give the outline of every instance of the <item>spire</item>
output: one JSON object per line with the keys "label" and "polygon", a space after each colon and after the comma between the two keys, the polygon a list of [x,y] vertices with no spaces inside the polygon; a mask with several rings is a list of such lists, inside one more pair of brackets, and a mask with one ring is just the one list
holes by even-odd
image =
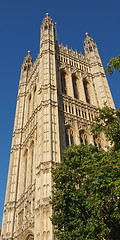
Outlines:
{"label": "spire", "polygon": [[31,52],[29,49],[28,54],[24,59],[22,67],[24,70],[24,71],[29,70],[31,69],[29,68],[31,68],[33,63],[33,59],[30,54],[31,54]]}
{"label": "spire", "polygon": [[85,33],[86,37],[88,36],[88,32]]}
{"label": "spire", "polygon": [[52,20],[52,19],[49,14],[50,13],[46,13],[45,19],[44,17],[42,24],[43,23],[44,24],[53,23]]}
{"label": "spire", "polygon": [[[47,44],[46,46],[45,41],[50,40],[54,42],[55,42],[55,29],[52,19],[49,15],[49,13],[46,13],[46,15],[44,19],[43,20],[41,28],[41,32],[40,43],[40,54],[46,49],[43,49],[48,47],[47,46]],[[44,48],[43,48],[43,44],[45,44],[44,47]]]}
{"label": "spire", "polygon": [[96,47],[97,47],[95,43],[94,42],[93,38],[90,37],[87,31],[86,34],[85,32],[86,37],[84,41],[84,48],[85,54],[88,54],[94,51],[95,51]]}

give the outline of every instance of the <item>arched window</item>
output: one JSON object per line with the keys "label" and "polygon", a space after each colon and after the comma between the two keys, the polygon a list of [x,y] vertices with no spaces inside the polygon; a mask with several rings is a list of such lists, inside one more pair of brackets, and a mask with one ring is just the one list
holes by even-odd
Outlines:
{"label": "arched window", "polygon": [[79,131],[80,143],[86,144],[84,145],[88,145],[88,136],[84,130],[81,130]]}
{"label": "arched window", "polygon": [[31,234],[29,234],[26,239],[27,240],[34,240],[34,236]]}
{"label": "arched window", "polygon": [[80,143],[83,143],[83,135],[80,131],[79,137],[80,135]]}
{"label": "arched window", "polygon": [[66,81],[66,73],[65,72],[61,72],[61,83],[62,89],[62,93],[67,94],[67,90]]}
{"label": "arched window", "polygon": [[36,98],[36,86],[35,84],[33,91],[33,110],[35,110],[35,106]]}
{"label": "arched window", "polygon": [[85,94],[87,104],[88,103],[90,103],[90,99],[89,88],[89,84],[85,79],[83,82]]}
{"label": "arched window", "polygon": [[30,117],[31,107],[31,95],[30,93],[28,100],[28,119]]}
{"label": "arched window", "polygon": [[74,97],[77,99],[79,99],[79,95],[78,90],[77,81],[78,81],[76,76],[75,75],[74,73],[72,76],[73,89],[74,93]]}
{"label": "arched window", "polygon": [[23,191],[27,190],[26,189],[26,185],[27,171],[27,163],[28,153],[28,149],[25,149],[25,151],[23,157],[23,169],[22,167],[23,174],[23,183],[24,187],[23,185]]}
{"label": "arched window", "polygon": [[32,184],[33,180],[33,164],[34,150],[34,141],[32,141],[30,147],[30,177],[29,175],[30,179],[30,184]]}
{"label": "arched window", "polygon": [[66,142],[66,148],[69,144],[69,135],[67,130],[65,130],[65,136],[66,140],[65,138]]}
{"label": "arched window", "polygon": [[70,128],[67,128],[65,131],[65,136],[66,140],[65,138],[66,142],[66,147],[70,145],[74,145],[74,141],[73,132]]}

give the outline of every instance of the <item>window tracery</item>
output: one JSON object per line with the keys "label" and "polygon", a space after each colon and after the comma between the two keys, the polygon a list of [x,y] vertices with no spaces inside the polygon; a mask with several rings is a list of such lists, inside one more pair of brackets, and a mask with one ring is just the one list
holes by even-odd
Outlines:
{"label": "window tracery", "polygon": [[89,143],[88,139],[89,141],[88,136],[88,134],[83,130],[81,130],[79,131],[80,143],[82,143],[86,145],[90,144]]}
{"label": "window tracery", "polygon": [[27,236],[26,240],[34,240],[34,236],[31,234]]}
{"label": "window tracery", "polygon": [[63,70],[63,72],[61,72],[61,83],[62,89],[62,93],[67,94],[67,90],[66,81],[66,74]]}
{"label": "window tracery", "polygon": [[66,147],[70,145],[74,145],[74,141],[73,130],[70,128],[66,128],[65,131],[65,136],[66,140],[65,138],[66,142]]}
{"label": "window tracery", "polygon": [[90,103],[90,98],[89,87],[89,83],[85,80],[83,80],[84,90],[87,104],[88,103]]}
{"label": "window tracery", "polygon": [[35,110],[35,104],[36,100],[35,102],[36,98],[36,86],[35,84],[33,91],[33,110]]}
{"label": "window tracery", "polygon": [[23,186],[24,184],[23,188],[24,187],[23,189],[25,192],[26,188],[26,182],[27,168],[27,163],[28,153],[28,149],[25,149],[25,151],[23,157],[23,170],[22,168],[23,172]]}
{"label": "window tracery", "polygon": [[77,84],[78,80],[76,76],[75,75],[75,74],[73,74],[72,77],[73,88],[74,96],[76,99],[79,99],[78,86],[78,82]]}
{"label": "window tracery", "polygon": [[33,165],[34,151],[34,141],[32,141],[30,147],[30,177],[29,175],[30,179],[30,184],[32,184],[33,178]]}
{"label": "window tracery", "polygon": [[28,100],[28,119],[30,117],[31,107],[31,95],[30,93]]}

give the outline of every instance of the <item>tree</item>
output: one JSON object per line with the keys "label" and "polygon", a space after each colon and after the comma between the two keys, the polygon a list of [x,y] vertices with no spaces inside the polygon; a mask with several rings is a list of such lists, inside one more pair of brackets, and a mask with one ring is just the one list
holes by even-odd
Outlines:
{"label": "tree", "polygon": [[106,137],[111,143],[111,145],[113,145],[114,150],[116,150],[120,149],[120,107],[118,110],[110,108],[105,104],[103,108],[102,109],[98,108],[99,112],[99,115],[95,117],[94,121],[92,125],[92,132],[95,134],[101,134],[99,133],[104,132]]}
{"label": "tree", "polygon": [[110,154],[102,150],[100,152],[97,147],[93,146],[87,146],[82,144],[79,146],[74,146],[70,147],[64,152],[62,161],[54,171],[53,169],[53,176],[54,186],[53,195],[51,201],[52,206],[54,211],[52,217],[52,222],[55,227],[55,234],[59,240],[67,240],[86,239],[84,240],[112,239],[116,240],[120,239],[120,170],[120,151]]}
{"label": "tree", "polygon": [[103,109],[99,110],[100,114],[96,119],[93,126],[93,132],[98,134],[103,130],[109,141],[110,140],[114,146],[108,151],[100,150],[95,146],[90,145],[88,146],[82,144],[79,146],[71,146],[64,151],[62,161],[52,173],[53,176],[54,186],[51,199],[51,203],[53,207],[53,212],[51,220],[55,228],[54,232],[58,240],[74,240],[78,239],[83,240],[97,240],[99,239],[120,240],[120,146],[118,142],[120,139],[120,110],[109,109],[106,105]]}
{"label": "tree", "polygon": [[109,75],[113,75],[111,74],[116,70],[118,70],[120,73],[120,55],[117,56],[119,57],[111,58],[111,61],[110,59],[107,65],[107,67],[105,71],[106,73],[107,71]]}

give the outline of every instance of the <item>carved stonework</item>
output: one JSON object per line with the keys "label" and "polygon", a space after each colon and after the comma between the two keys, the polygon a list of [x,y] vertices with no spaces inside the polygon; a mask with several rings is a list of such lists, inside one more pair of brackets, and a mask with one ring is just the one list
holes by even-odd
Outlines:
{"label": "carved stonework", "polygon": [[53,183],[51,172],[61,160],[62,156],[62,152],[69,144],[80,144],[81,141],[85,144],[92,144],[96,145],[100,148],[106,146],[106,141],[103,135],[99,138],[91,135],[90,130],[91,123],[97,112],[97,107],[103,107],[103,98],[110,107],[114,108],[113,100],[109,88],[97,47],[92,38],[87,34],[84,44],[85,55],[77,52],[77,50],[68,49],[68,46],[59,45],[55,38],[55,27],[51,18],[47,12],[41,27],[40,52],[36,60],[33,65],[33,60],[29,51],[22,64],[16,109],[12,142],[9,170],[3,219],[2,230],[2,239],[6,240],[10,239],[15,240],[54,240],[53,227],[50,218],[52,211],[52,207],[49,203],[49,197],[51,194]]}

